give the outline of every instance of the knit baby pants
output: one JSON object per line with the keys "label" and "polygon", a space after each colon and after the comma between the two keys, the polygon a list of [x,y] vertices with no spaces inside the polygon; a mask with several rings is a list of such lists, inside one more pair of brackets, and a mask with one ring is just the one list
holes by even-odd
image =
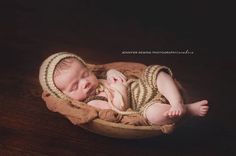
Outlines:
{"label": "knit baby pants", "polygon": [[138,79],[132,79],[128,80],[128,97],[131,108],[135,111],[137,111],[141,113],[144,117],[146,117],[146,113],[145,112],[148,107],[153,104],[158,102],[161,103],[169,103],[167,99],[158,91],[157,84],[157,76],[160,71],[164,71],[168,73],[169,75],[173,76],[172,72],[171,71],[168,67],[164,66],[156,65],[149,65],[143,72],[140,78]]}

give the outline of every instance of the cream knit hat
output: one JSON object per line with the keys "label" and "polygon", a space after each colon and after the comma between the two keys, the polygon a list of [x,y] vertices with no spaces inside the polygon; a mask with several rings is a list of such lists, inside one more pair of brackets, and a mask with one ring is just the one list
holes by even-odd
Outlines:
{"label": "cream knit hat", "polygon": [[69,97],[68,97],[57,88],[54,82],[53,77],[54,71],[56,67],[57,64],[62,60],[70,57],[78,59],[80,61],[86,66],[86,65],[85,61],[75,54],[70,53],[66,52],[59,52],[50,56],[46,59],[43,62],[40,68],[39,75],[39,80],[43,90],[46,91],[52,95],[58,98],[65,99],[69,99]]}

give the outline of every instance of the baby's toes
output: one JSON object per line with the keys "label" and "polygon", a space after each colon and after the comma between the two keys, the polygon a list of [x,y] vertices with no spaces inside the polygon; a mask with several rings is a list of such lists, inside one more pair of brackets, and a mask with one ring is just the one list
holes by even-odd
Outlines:
{"label": "baby's toes", "polygon": [[203,109],[205,113],[207,113],[209,109],[209,106],[205,106]]}
{"label": "baby's toes", "polygon": [[172,117],[175,117],[176,115],[176,111],[172,111]]}
{"label": "baby's toes", "polygon": [[169,117],[172,118],[176,116],[176,111],[170,111],[169,113]]}
{"label": "baby's toes", "polygon": [[177,116],[179,116],[180,111],[176,110],[174,114],[175,118]]}
{"label": "baby's toes", "polygon": [[182,113],[180,110],[178,110],[176,115],[177,117],[181,117],[183,115],[183,111]]}
{"label": "baby's toes", "polygon": [[205,116],[207,114],[209,107],[207,106],[203,106],[201,107],[200,116]]}
{"label": "baby's toes", "polygon": [[173,111],[169,111],[168,114],[169,117],[172,118],[172,115]]}
{"label": "baby's toes", "polygon": [[175,111],[175,116],[179,116],[180,115],[180,111],[178,110]]}

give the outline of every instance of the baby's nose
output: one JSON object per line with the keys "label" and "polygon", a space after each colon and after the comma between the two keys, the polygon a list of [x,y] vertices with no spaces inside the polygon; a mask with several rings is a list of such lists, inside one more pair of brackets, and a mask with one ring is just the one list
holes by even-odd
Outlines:
{"label": "baby's nose", "polygon": [[90,85],[90,81],[89,83],[86,79],[84,83],[83,89],[87,89]]}

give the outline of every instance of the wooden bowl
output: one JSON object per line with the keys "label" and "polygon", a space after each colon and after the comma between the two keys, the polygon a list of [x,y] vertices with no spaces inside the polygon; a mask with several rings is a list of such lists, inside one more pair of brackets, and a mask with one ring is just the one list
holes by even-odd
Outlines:
{"label": "wooden bowl", "polygon": [[101,135],[114,138],[131,139],[137,139],[148,138],[164,134],[167,134],[172,132],[174,128],[174,124],[167,125],[161,126],[154,126],[156,125],[148,126],[143,126],[125,125],[125,124],[109,122],[104,120],[98,119],[93,120],[93,121],[83,125],[81,125],[79,126],[91,132]]}

